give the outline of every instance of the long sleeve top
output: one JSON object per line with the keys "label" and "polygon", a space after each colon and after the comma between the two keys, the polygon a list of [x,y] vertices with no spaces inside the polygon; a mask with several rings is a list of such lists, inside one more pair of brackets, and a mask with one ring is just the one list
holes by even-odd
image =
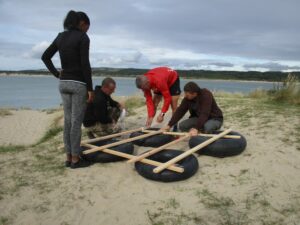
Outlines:
{"label": "long sleeve top", "polygon": [[100,122],[102,124],[108,124],[113,122],[112,119],[109,114],[109,109],[112,107],[119,107],[119,103],[113,100],[110,95],[105,94],[101,89],[101,86],[96,86],[95,89],[95,97],[93,102],[88,104],[83,123],[87,127],[94,125],[96,122]]}
{"label": "long sleeve top", "polygon": [[176,71],[171,69],[167,67],[160,67],[150,70],[145,74],[144,75],[148,78],[150,85],[150,90],[144,91],[144,95],[146,99],[147,108],[149,117],[154,117],[155,113],[155,109],[154,104],[152,98],[151,90],[153,90],[155,94],[156,93],[161,93],[164,99],[164,103],[161,111],[162,113],[166,113],[171,103],[172,98],[170,94],[169,88],[174,84],[178,77],[178,75]]}
{"label": "long sleeve top", "polygon": [[182,101],[180,105],[176,110],[174,114],[168,124],[170,126],[172,126],[178,122],[185,114],[188,110],[189,110],[191,117],[198,117],[198,120],[194,127],[195,128],[199,130],[203,129],[204,124],[210,119],[216,119],[222,121],[223,121],[223,115],[221,110],[218,106],[212,94],[209,90],[205,89],[201,89],[200,93],[192,100],[189,100],[185,98]]}
{"label": "long sleeve top", "polygon": [[[45,51],[42,56],[42,60],[50,72],[56,77],[62,80],[69,80],[81,82],[86,84],[88,91],[92,91],[93,89],[91,74],[91,68],[89,60],[89,47],[90,41],[88,35],[84,32],[74,29],[75,30],[70,30],[59,33],[55,39]],[[62,70],[60,75],[59,71],[55,67],[51,59],[58,50],[60,57]]]}

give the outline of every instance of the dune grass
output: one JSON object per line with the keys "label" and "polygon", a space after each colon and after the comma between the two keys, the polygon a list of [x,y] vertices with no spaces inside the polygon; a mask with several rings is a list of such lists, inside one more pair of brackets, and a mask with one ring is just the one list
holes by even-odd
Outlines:
{"label": "dune grass", "polygon": [[127,98],[125,102],[125,106],[128,112],[129,116],[130,116],[137,114],[133,111],[137,108],[141,107],[145,105],[145,99],[141,97],[137,96],[133,96],[128,98]]}
{"label": "dune grass", "polygon": [[16,153],[24,150],[25,148],[26,150],[26,147],[21,145],[9,145],[7,146],[0,146],[0,153]]}
{"label": "dune grass", "polygon": [[9,116],[7,115],[12,115],[12,112],[8,109],[4,108],[0,108],[0,117]]}
{"label": "dune grass", "polygon": [[274,102],[283,103],[287,103],[295,105],[300,105],[300,83],[296,76],[291,74],[289,74],[283,83],[279,83],[274,85],[273,89],[269,90],[261,90],[259,89],[249,94],[249,97],[259,99],[266,99],[270,100]]}

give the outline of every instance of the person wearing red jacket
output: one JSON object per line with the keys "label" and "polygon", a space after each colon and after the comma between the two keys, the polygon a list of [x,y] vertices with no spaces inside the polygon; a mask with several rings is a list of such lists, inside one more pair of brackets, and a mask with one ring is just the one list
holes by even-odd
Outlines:
{"label": "person wearing red jacket", "polygon": [[[147,106],[148,116],[146,123],[147,127],[151,126],[154,116],[155,116],[157,107],[163,96],[164,102],[161,112],[157,118],[157,122],[160,123],[163,121],[165,113],[167,112],[170,105],[172,109],[172,113],[174,113],[177,107],[179,98],[181,93],[180,86],[180,82],[179,78],[178,73],[170,68],[166,67],[158,67],[148,71],[146,74],[137,76],[136,79],[136,84],[137,88],[143,90],[146,101]],[[176,130],[176,126],[174,126],[175,131]],[[153,92],[153,99],[152,96],[152,90]]]}

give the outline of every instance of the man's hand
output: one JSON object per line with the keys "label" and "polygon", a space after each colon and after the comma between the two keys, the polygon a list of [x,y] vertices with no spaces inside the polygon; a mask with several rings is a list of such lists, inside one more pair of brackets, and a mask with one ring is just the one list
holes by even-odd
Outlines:
{"label": "man's hand", "polygon": [[159,123],[163,122],[164,118],[164,114],[162,112],[157,118],[157,122]]}
{"label": "man's hand", "polygon": [[95,96],[93,91],[88,91],[88,98],[87,102],[89,103],[93,102],[94,98],[94,96]]}
{"label": "man's hand", "polygon": [[125,105],[124,102],[119,102],[119,107],[121,110],[125,109]]}
{"label": "man's hand", "polygon": [[147,128],[151,126],[153,119],[153,117],[148,117],[146,122],[146,126]]}
{"label": "man's hand", "polygon": [[198,130],[194,128],[191,128],[189,131],[189,135],[192,136],[197,136],[198,134]]}
{"label": "man's hand", "polygon": [[166,126],[161,128],[160,131],[167,132],[170,130],[170,126],[168,125]]}

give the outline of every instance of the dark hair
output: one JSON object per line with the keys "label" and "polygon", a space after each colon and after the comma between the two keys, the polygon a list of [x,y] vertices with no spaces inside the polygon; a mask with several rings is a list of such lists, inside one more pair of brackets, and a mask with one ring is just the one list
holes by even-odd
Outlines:
{"label": "dark hair", "polygon": [[77,14],[79,18],[79,22],[82,21],[85,23],[85,24],[90,25],[90,20],[86,13],[79,11],[78,10]]}
{"label": "dark hair", "polygon": [[103,78],[102,85],[103,86],[107,86],[111,84],[116,85],[116,82],[114,81],[115,80],[109,77],[108,77],[104,79]]}
{"label": "dark hair", "polygon": [[70,10],[67,15],[64,21],[63,26],[65,30],[70,30],[79,28],[78,27],[80,19],[79,21],[79,19],[78,12],[77,14],[74,10]]}
{"label": "dark hair", "polygon": [[201,89],[195,82],[188,82],[184,87],[184,92],[194,93],[198,93],[202,90]]}

